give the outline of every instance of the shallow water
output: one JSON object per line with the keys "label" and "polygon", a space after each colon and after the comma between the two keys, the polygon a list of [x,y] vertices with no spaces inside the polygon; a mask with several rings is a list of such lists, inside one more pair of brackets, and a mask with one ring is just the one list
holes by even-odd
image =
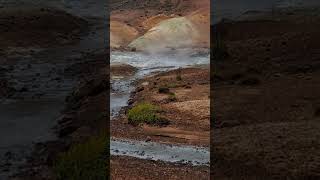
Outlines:
{"label": "shallow water", "polygon": [[208,166],[210,163],[210,153],[208,148],[197,147],[191,146],[181,146],[167,145],[158,143],[127,140],[119,140],[112,139],[110,145],[110,151],[111,155],[120,156],[128,156],[137,158],[142,159],[155,160],[155,161],[159,160],[167,162],[197,165],[203,165]]}

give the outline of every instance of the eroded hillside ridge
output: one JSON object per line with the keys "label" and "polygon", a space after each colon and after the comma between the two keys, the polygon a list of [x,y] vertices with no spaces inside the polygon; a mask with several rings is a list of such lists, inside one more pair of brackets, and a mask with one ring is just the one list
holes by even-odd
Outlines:
{"label": "eroded hillside ridge", "polygon": [[139,1],[112,1],[111,4],[110,43],[110,47],[113,49],[122,49],[144,51],[162,51],[167,49],[184,48],[209,48],[210,30],[210,1],[205,0],[195,1],[188,0],[186,1],[175,0]]}

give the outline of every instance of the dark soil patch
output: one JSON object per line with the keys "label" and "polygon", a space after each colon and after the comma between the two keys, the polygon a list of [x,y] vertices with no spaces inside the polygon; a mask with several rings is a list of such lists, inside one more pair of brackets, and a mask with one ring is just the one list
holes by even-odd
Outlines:
{"label": "dark soil patch", "polygon": [[215,62],[213,68],[215,74],[213,78],[214,85],[212,89],[213,100],[212,113],[214,118],[212,122],[211,138],[212,152],[215,156],[212,162],[213,166],[211,173],[213,179],[253,179],[316,179],[320,177],[319,171],[320,167],[319,161],[320,155],[315,149],[319,149],[319,112],[318,108],[320,95],[320,73],[319,69],[320,49],[319,43],[320,37],[319,31],[320,25],[319,21],[312,21],[313,17],[304,17],[310,21],[291,21],[287,18],[276,21],[248,21],[217,24],[217,29],[221,30],[222,39],[227,48],[229,56]]}
{"label": "dark soil patch", "polygon": [[57,46],[59,45],[68,44],[79,40],[81,34],[86,32],[88,28],[88,22],[80,17],[76,17],[63,11],[55,9],[49,8],[28,8],[24,9],[20,8],[9,8],[7,9],[2,9],[0,17],[0,48],[6,48],[11,46],[20,47],[40,46],[41,47]]}

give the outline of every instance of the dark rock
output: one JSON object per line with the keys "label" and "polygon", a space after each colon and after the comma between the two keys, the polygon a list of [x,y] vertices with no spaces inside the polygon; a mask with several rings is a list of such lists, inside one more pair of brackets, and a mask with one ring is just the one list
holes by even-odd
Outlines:
{"label": "dark rock", "polygon": [[160,119],[156,121],[154,125],[158,126],[163,127],[170,125],[170,121],[169,120],[164,118],[160,118]]}
{"label": "dark rock", "polygon": [[143,86],[137,87],[136,93],[137,92],[140,92],[144,90],[144,87]]}
{"label": "dark rock", "polygon": [[160,87],[158,90],[159,94],[160,93],[166,94],[170,92],[170,89],[166,87]]}
{"label": "dark rock", "polygon": [[128,104],[129,106],[133,104],[134,102],[134,100],[132,98],[128,100]]}
{"label": "dark rock", "polygon": [[184,85],[183,87],[186,89],[190,89],[193,88],[189,85]]}

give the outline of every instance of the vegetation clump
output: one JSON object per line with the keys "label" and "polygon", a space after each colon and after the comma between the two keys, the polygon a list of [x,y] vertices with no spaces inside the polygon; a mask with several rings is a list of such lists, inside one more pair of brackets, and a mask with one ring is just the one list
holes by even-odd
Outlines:
{"label": "vegetation clump", "polygon": [[176,101],[177,99],[175,93],[173,93],[171,92],[168,97],[169,100],[172,101]]}
{"label": "vegetation clump", "polygon": [[180,74],[179,73],[176,77],[177,82],[178,81],[182,81],[182,78]]}
{"label": "vegetation clump", "polygon": [[161,119],[157,113],[160,111],[160,108],[156,106],[149,103],[142,103],[137,105],[128,111],[128,122],[131,124],[137,125],[142,123],[153,124],[157,124]]}
{"label": "vegetation clump", "polygon": [[105,135],[99,135],[101,136],[91,138],[83,143],[72,145],[70,149],[66,152],[59,154],[53,165],[54,172],[57,180],[66,180],[64,179],[73,180],[88,180],[107,179],[107,170],[108,166],[107,155],[107,145],[108,141]]}
{"label": "vegetation clump", "polygon": [[181,71],[180,67],[177,72],[176,79],[178,81],[182,81]]}

